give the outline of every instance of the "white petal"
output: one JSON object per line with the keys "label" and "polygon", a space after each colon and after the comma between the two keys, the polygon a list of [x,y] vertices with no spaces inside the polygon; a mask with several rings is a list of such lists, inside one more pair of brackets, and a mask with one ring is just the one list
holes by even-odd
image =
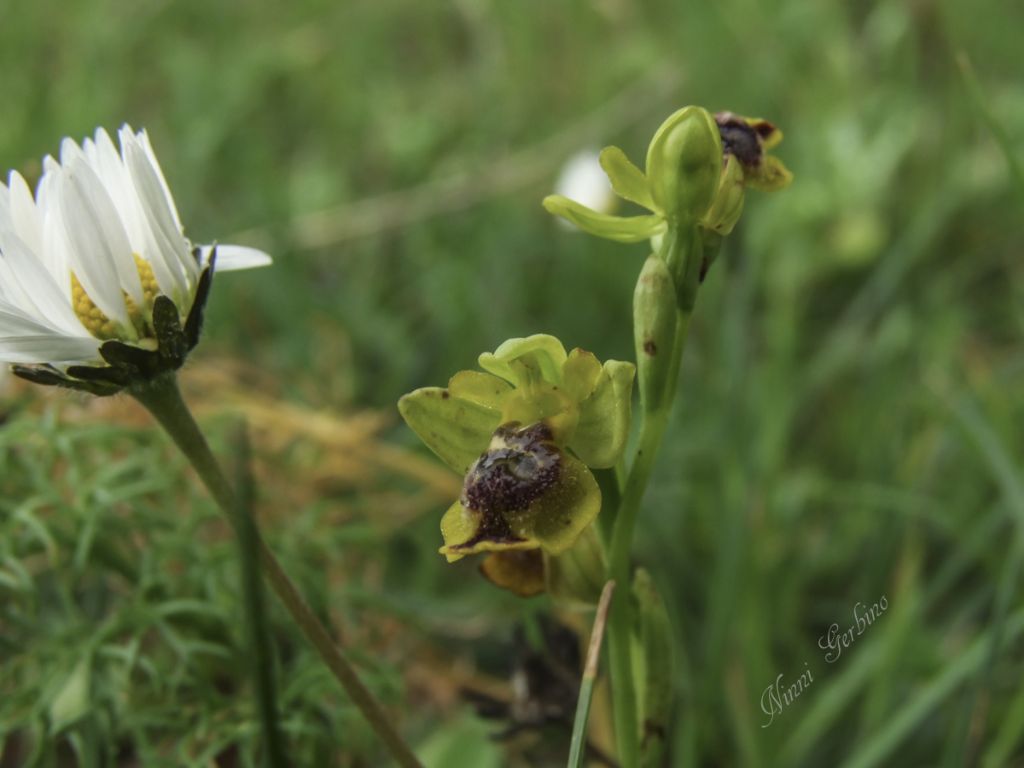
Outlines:
{"label": "white petal", "polygon": [[[60,333],[58,329],[54,328],[43,318],[34,317],[20,308],[4,300],[0,300],[0,335],[69,335]],[[83,327],[82,333],[87,335]]]}
{"label": "white petal", "polygon": [[87,161],[95,172],[97,168],[96,146],[92,139],[86,138],[82,143],[81,147]]}
{"label": "white petal", "polygon": [[127,169],[119,151],[105,131],[97,131],[96,140],[97,171],[120,214],[134,251],[140,255],[149,244],[147,240],[148,232],[143,216],[139,199]]}
{"label": "white petal", "polygon": [[0,302],[0,359],[13,363],[48,363],[86,361],[98,358],[99,340],[87,335],[78,336],[61,334],[48,326],[27,316],[16,308]]}
{"label": "white petal", "polygon": [[[118,209],[122,211],[122,207],[134,203],[134,192],[131,187],[130,180],[119,153],[107,133],[101,129],[97,129],[96,136],[93,166]],[[122,214],[130,237],[132,235],[129,217]]]}
{"label": "white petal", "polygon": [[154,265],[154,271],[162,292],[175,299],[187,295],[198,273],[184,237],[172,211],[173,204],[166,193],[157,172],[143,148],[134,136],[123,132],[121,137],[123,157],[136,192],[144,218],[152,234],[156,247],[156,252],[143,254],[152,262],[161,257],[175,283],[170,285],[163,283]]}
{"label": "white petal", "polygon": [[[237,245],[217,244],[216,249],[216,272],[233,271],[267,266],[272,263],[272,258],[264,252],[250,247]],[[203,265],[207,263],[214,246],[210,245],[200,246],[202,253],[201,257]]]}
{"label": "white petal", "polygon": [[10,186],[10,213],[14,231],[33,253],[40,254],[42,249],[41,218],[37,207],[28,184],[18,172],[12,171],[9,178]]}
{"label": "white petal", "polygon": [[70,167],[65,168],[56,191],[58,203],[56,210],[70,248],[71,266],[88,295],[106,316],[128,326],[129,322],[127,310],[121,291],[126,290],[133,298],[142,296],[141,284],[128,239],[116,210],[98,178],[84,161],[73,161]]}
{"label": "white petal", "polygon": [[192,249],[190,241],[184,236],[184,227],[181,221],[174,199],[159,162],[153,149],[147,132],[144,128],[136,136],[138,144],[143,150],[161,188],[174,224],[175,230],[185,242],[184,256],[179,253],[190,286],[194,286],[198,280],[199,272],[198,265],[192,255]]}
{"label": "white petal", "polygon": [[43,222],[46,218],[46,213],[54,198],[53,191],[56,179],[62,172],[61,166],[49,155],[43,159],[43,172],[37,185],[35,197],[36,205]]}
{"label": "white petal", "polygon": [[142,130],[137,135],[138,140],[145,152],[150,163],[155,171],[167,200],[175,223],[178,231],[183,232],[184,230],[169,187],[167,183],[146,131]]}
{"label": "white petal", "polygon": [[88,362],[99,359],[97,339],[83,339],[50,335],[48,336],[0,336],[0,360],[15,364]]}
{"label": "white petal", "polygon": [[87,162],[86,156],[82,148],[70,138],[64,138],[61,143],[60,156],[60,165],[66,169],[73,161],[80,161]]}
{"label": "white petal", "polygon": [[43,319],[54,328],[73,335],[84,335],[86,331],[75,314],[64,291],[59,287],[43,264],[13,232],[0,230],[0,278],[3,282],[4,294],[10,302],[32,315]]}
{"label": "white petal", "polygon": [[96,133],[96,161],[99,174],[117,209],[128,236],[133,253],[143,256],[151,266],[158,284],[164,292],[170,291],[180,284],[180,278],[176,276],[179,271],[175,265],[173,273],[168,266],[145,214],[139,197],[121,155],[106,132],[99,128]]}
{"label": "white petal", "polygon": [[[124,194],[117,188],[127,183],[126,174],[122,171],[119,179],[116,169],[101,169],[98,149],[90,140],[86,140],[87,154],[90,158],[87,166],[75,165],[65,170],[65,174],[79,172],[80,189],[94,189],[97,220],[103,225],[104,236],[107,240],[121,287],[138,306],[143,303],[143,293],[137,266],[132,256],[134,252],[125,224],[125,218],[131,218],[133,211],[120,204],[119,196]],[[84,166],[87,170],[81,171]]]}
{"label": "white petal", "polygon": [[34,316],[41,315],[15,274],[10,262],[2,255],[4,238],[16,237],[10,229],[0,230],[0,300],[11,304]]}

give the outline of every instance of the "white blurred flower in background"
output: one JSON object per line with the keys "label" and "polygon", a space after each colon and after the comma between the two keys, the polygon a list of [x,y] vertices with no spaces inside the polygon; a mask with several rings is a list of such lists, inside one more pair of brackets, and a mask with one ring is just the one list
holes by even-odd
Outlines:
{"label": "white blurred flower in background", "polygon": [[[555,194],[564,196],[600,213],[607,214],[613,213],[617,207],[619,199],[615,194],[606,174],[599,161],[599,152],[591,148],[580,151],[570,157],[561,168],[555,187]],[[559,223],[568,229],[577,230],[576,226],[563,219],[559,219]]]}

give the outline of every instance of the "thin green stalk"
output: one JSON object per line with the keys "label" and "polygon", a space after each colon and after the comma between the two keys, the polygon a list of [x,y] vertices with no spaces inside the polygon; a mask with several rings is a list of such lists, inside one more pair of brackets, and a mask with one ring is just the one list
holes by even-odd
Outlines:
{"label": "thin green stalk", "polygon": [[631,639],[632,613],[629,601],[625,595],[612,602],[608,626],[609,661],[612,685],[613,718],[617,754],[621,768],[636,768],[639,760],[639,726],[636,689],[633,678],[634,670]]}
{"label": "thin green stalk", "polygon": [[[632,609],[627,593],[612,601],[608,630],[609,652],[613,689],[613,710],[617,749],[620,765],[624,768],[634,768],[639,762],[639,741],[640,731],[632,655]],[[654,466],[657,450],[667,423],[667,418],[659,413],[644,416],[636,456],[627,479],[615,523],[609,559],[609,573],[612,581],[629,584],[629,559],[633,530],[644,492]]]}
{"label": "thin green stalk", "polygon": [[[421,764],[393,726],[389,717],[360,679],[333,639],[306,603],[271,551],[257,534],[257,546],[265,577],[295,622],[400,766],[404,768],[422,768]],[[132,395],[152,414],[188,459],[236,531],[240,530],[235,495],[182,397],[174,374],[168,374],[131,391]]]}
{"label": "thin green stalk", "polygon": [[251,469],[251,450],[245,426],[241,425],[234,443],[235,462],[236,514],[239,524],[237,537],[240,551],[241,579],[249,647],[251,652],[251,671],[256,695],[265,754],[264,764],[270,768],[285,768],[287,764],[285,747],[278,720],[279,716],[274,675],[274,656],[271,644],[271,632],[265,605],[263,585],[259,571],[259,536],[253,512],[254,504],[254,493]]}
{"label": "thin green stalk", "polygon": [[592,629],[584,671],[581,681],[567,767],[572,768],[580,768],[586,749],[586,735],[594,685],[597,677],[602,641],[607,620],[610,601],[615,588],[615,581],[607,581],[602,591]]}
{"label": "thin green stalk", "polygon": [[[651,402],[642,403],[640,432],[634,458],[625,481],[613,528],[608,563],[609,579],[621,584],[630,584],[630,555],[636,521],[666,428],[677,388],[680,367],[699,280],[702,245],[697,227],[688,227],[666,234],[662,254],[673,273],[679,276],[677,291],[682,300],[676,315],[675,343],[670,354],[664,390]],[[631,604],[624,593],[612,602],[608,631],[613,694],[613,710],[618,756],[622,768],[636,768],[640,758],[640,727],[633,669],[631,636],[633,621]]]}

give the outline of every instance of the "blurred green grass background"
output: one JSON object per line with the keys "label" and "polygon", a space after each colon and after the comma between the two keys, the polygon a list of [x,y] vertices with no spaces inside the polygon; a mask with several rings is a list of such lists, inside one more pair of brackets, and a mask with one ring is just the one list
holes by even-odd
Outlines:
{"label": "blurred green grass background", "polygon": [[[702,289],[676,413],[640,523],[636,555],[662,585],[681,648],[670,766],[1024,766],[1020,565],[1024,550],[1024,188],[1007,155],[1024,158],[1023,6],[991,0],[844,3],[654,1],[289,3],[43,1],[0,6],[0,164],[33,177],[61,139],[128,123],[148,128],[191,237],[249,242],[275,254],[274,268],[217,281],[204,342],[182,375],[220,448],[239,408],[253,421],[261,520],[271,544],[345,642],[414,745],[436,766],[561,765],[565,753],[528,757],[528,735],[502,750],[457,696],[460,684],[503,690],[515,624],[550,607],[497,594],[469,566],[449,567],[436,555],[438,518],[457,483],[425,456],[393,414],[396,397],[420,385],[439,384],[508,337],[546,331],[604,357],[631,358],[630,297],[645,249],[601,242],[558,228],[539,205],[564,159],[581,147],[616,143],[638,161],[660,119],[687,102],[766,117],[787,133],[778,153],[797,176],[792,188],[771,197],[749,194],[744,218]],[[258,765],[260,736],[243,664],[235,549],[184,464],[127,400],[100,403],[18,387],[7,393],[0,448],[0,765]],[[378,744],[276,612],[282,720],[294,765],[384,765]],[[834,663],[826,662],[817,638],[885,595],[889,610]],[[766,728],[760,696],[780,673],[791,683],[807,668],[815,682]],[[963,51],[981,86],[973,97],[955,62]],[[599,710],[593,736],[609,739]]]}

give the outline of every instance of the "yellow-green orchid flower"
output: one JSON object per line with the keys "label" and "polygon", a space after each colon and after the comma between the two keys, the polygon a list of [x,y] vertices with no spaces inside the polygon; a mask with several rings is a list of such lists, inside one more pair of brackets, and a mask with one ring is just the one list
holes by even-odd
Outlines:
{"label": "yellow-green orchid flower", "polygon": [[746,187],[770,192],[788,185],[792,176],[779,159],[765,153],[781,141],[783,133],[767,121],[742,117],[726,112],[713,116],[701,107],[690,106],[677,111],[660,126],[649,146],[645,172],[634,166],[619,147],[606,147],[599,158],[616,194],[649,210],[651,214],[628,217],[614,216],[600,213],[564,196],[552,195],[544,199],[544,206],[550,213],[565,218],[586,232],[620,242],[637,242],[662,236],[670,226],[693,223],[721,235],[728,234],[739,220]]}
{"label": "yellow-green orchid flower", "polygon": [[546,334],[506,341],[494,352],[481,355],[478,362],[484,371],[462,371],[453,376],[447,387],[421,388],[401,398],[398,406],[405,421],[440,458],[465,477],[462,492],[440,521],[444,545],[440,550],[451,562],[479,552],[503,552],[541,549],[553,555],[567,550],[598,514],[602,496],[588,467],[611,468],[622,455],[629,429],[631,388],[636,368],[630,363],[609,361],[602,365],[593,354],[577,348],[567,354],[560,341]]}

